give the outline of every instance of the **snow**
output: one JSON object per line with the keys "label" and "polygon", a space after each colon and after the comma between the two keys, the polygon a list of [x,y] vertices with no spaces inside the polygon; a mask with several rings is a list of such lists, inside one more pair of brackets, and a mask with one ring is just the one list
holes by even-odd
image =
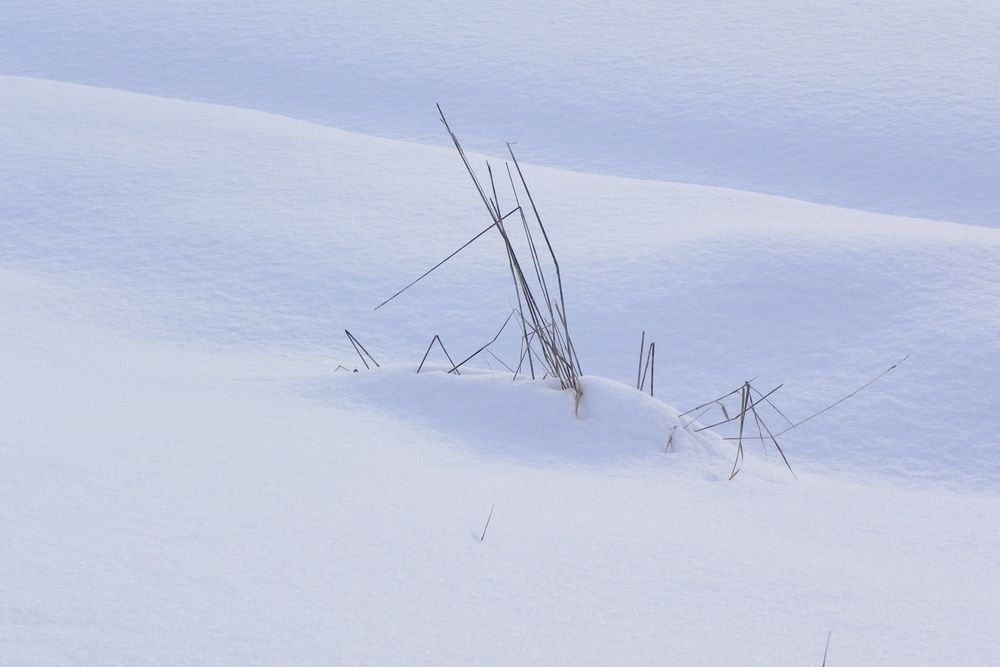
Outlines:
{"label": "snow", "polygon": [[[828,631],[832,632],[828,664],[989,664],[999,649],[1000,588],[993,556],[1000,544],[997,447],[1000,361],[1000,234],[996,229],[871,213],[716,187],[580,173],[523,165],[562,264],[570,325],[584,370],[582,402],[544,381],[513,380],[485,357],[454,377],[435,354],[419,376],[415,368],[434,333],[461,358],[491,339],[513,304],[500,240],[489,234],[391,304],[372,309],[489,223],[453,150],[357,134],[266,112],[16,76],[0,76],[0,526],[0,656],[5,663],[672,664],[820,664]],[[219,36],[192,33],[152,44],[141,58],[164,60],[157,77],[147,61],[105,59],[111,47],[133,56],[142,36],[176,27],[185,5],[85,7],[58,17],[51,2],[6,13],[16,25],[0,70],[207,99],[188,84],[198,67],[166,68]],[[730,482],[735,446],[678,419],[678,413],[754,379],[796,421],[844,396],[909,353],[903,364],[857,396],[780,439],[796,475],[751,441],[742,472]],[[214,78],[259,44],[261,60],[290,69],[315,56],[307,40],[283,62],[256,30],[321,31],[312,5],[299,14],[275,10],[226,34],[250,30],[242,52],[223,40],[203,73],[216,100],[309,118],[308,108],[275,107],[295,81],[276,76],[273,90],[240,91],[249,74],[222,87]],[[656,398],[632,390],[642,330],[657,343]],[[448,115],[459,136],[495,131],[458,103]],[[356,334],[383,367],[357,373],[336,370],[360,365],[342,330]],[[25,43],[36,27],[67,27],[44,59]],[[98,30],[115,28],[119,38],[77,60],[67,57]],[[954,211],[987,211],[944,187],[926,192]],[[982,62],[951,91],[965,101],[992,70]],[[508,330],[492,350],[516,364],[518,338]],[[563,153],[544,144],[535,155],[528,134],[516,148],[554,163]],[[964,177],[946,156],[917,166]],[[589,7],[561,27],[567,35],[593,17]],[[407,133],[378,115],[379,133]],[[492,56],[466,62],[472,76]],[[785,194],[806,193],[790,179]]]}
{"label": "snow", "polygon": [[697,3],[651,1],[563,3],[552,0],[515,0],[491,6],[452,0],[432,4],[397,0],[307,0],[293,5],[255,0],[79,3],[71,0],[0,1],[5,30],[0,45],[0,73],[74,82],[263,110],[379,136],[443,143],[432,107],[438,101],[467,123],[463,135],[470,147],[493,150],[499,139],[520,141],[530,161],[595,172],[732,187],[890,213],[1000,226],[1000,196],[995,174],[1000,173],[1000,59],[995,58],[1000,12],[996,3],[971,0],[802,2],[778,6],[766,0],[709,0]]}
{"label": "snow", "polygon": [[[461,380],[447,373],[450,365],[416,374],[413,365],[386,372],[382,369],[356,377],[339,377],[317,395],[358,396],[363,404],[375,405],[402,419],[462,443],[472,451],[537,465],[566,463],[599,465],[662,458],[665,451],[674,464],[687,459],[713,459],[717,475],[726,477],[731,450],[712,432],[694,434],[690,419],[678,419],[678,411],[623,384],[592,376],[583,377],[583,398],[577,408],[573,393],[560,390],[557,383],[526,380],[515,383],[504,373],[463,374]],[[565,419],[567,411],[573,412],[575,419]],[[668,438],[677,426],[674,439]]]}
{"label": "snow", "polygon": [[[310,350],[338,364],[351,363],[354,353],[341,332],[349,328],[381,362],[417,364],[434,333],[455,353],[469,354],[492,337],[512,306],[508,271],[499,240],[486,236],[400,298],[376,312],[372,309],[485,227],[489,222],[454,151],[365,137],[265,114],[8,77],[4,81],[4,262],[19,269],[63,275],[108,303],[109,316],[136,336]],[[529,167],[528,176],[564,266],[569,313],[584,373],[633,383],[641,330],[658,343],[657,392],[668,403],[685,410],[757,376],[760,387],[786,383],[775,399],[789,416],[800,419],[841,397],[907,354],[912,358],[832,419],[814,421],[795,432],[791,444],[795,459],[995,488],[1000,472],[995,452],[997,391],[1000,236],[992,229],[879,216],[730,190],[611,178]],[[493,351],[510,363],[519,355],[516,336],[509,331]]]}
{"label": "snow", "polygon": [[[95,325],[87,296],[68,286],[6,276],[4,323],[16,323],[21,337],[5,335],[1,512],[5,528],[2,642],[5,661],[17,663],[108,662],[564,663],[571,662],[803,664],[820,659],[827,632],[833,630],[830,661],[942,664],[988,662],[998,646],[992,620],[999,611],[993,552],[998,540],[995,495],[855,482],[800,472],[798,481],[758,458],[732,483],[724,481],[728,457],[680,458],[642,450],[642,415],[668,409],[599,380],[579,423],[561,393],[488,375],[454,377],[399,368],[368,374],[332,374],[322,358],[144,343]],[[489,401],[517,411],[525,422],[574,436],[543,462],[498,434],[522,435],[507,413],[484,408]],[[412,418],[414,397],[421,409],[446,401],[451,413]],[[618,412],[637,421],[623,425],[624,452],[607,416]],[[484,541],[479,539],[492,506],[496,508]]]}

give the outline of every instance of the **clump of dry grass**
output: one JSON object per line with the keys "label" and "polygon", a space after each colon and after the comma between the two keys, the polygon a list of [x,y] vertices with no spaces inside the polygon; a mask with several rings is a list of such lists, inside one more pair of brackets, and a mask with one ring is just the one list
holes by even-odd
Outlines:
{"label": "clump of dry grass", "polygon": [[370,369],[368,362],[369,359],[376,367],[380,367],[379,363],[372,356],[349,330],[345,329],[345,333],[349,341],[358,355],[361,359],[366,369]]}
{"label": "clump of dry grass", "polygon": [[[762,393],[752,384],[753,380],[746,381],[740,386],[726,394],[680,414],[680,418],[698,412],[684,425],[685,429],[695,423],[709,410],[714,406],[718,406],[724,418],[714,423],[696,428],[695,432],[718,428],[730,424],[737,424],[737,433],[723,438],[737,443],[736,455],[729,479],[733,479],[742,469],[744,458],[744,441],[760,441],[766,450],[767,441],[772,443],[788,469],[794,476],[794,472],[777,438],[836,407],[876,382],[892,371],[909,358],[907,355],[859,387],[814,413],[796,422],[788,418],[771,399],[771,396],[784,385],[780,384],[766,393]],[[766,405],[788,423],[781,431],[773,432],[764,421],[760,408]],[[738,394],[740,403],[739,411],[731,416],[724,401]],[[756,435],[747,432],[750,417],[752,417]]]}
{"label": "clump of dry grass", "polygon": [[521,331],[519,362],[515,370],[505,365],[517,378],[527,361],[527,371],[534,380],[541,370],[545,377],[555,378],[563,389],[574,390],[577,409],[582,396],[581,367],[569,330],[562,279],[561,268],[531,192],[511,145],[507,144],[510,161],[504,163],[507,191],[509,210],[505,210],[498,192],[497,181],[493,166],[488,160],[485,165],[487,177],[485,181],[480,179],[439,106],[440,118],[456,149],[491,220],[491,224],[435,265],[377,306],[376,310],[384,306],[448,261],[489,231],[495,229],[501,238],[518,305],[492,340],[458,364],[453,363],[452,372],[457,372],[462,365],[480,353],[487,352],[516,314],[517,325]]}

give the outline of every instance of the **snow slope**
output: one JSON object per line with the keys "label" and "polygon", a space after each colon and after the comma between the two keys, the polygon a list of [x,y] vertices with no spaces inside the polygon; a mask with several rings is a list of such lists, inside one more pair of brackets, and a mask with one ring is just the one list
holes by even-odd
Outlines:
{"label": "snow slope", "polygon": [[4,28],[0,48],[0,74],[32,76],[254,108],[381,136],[441,142],[432,104],[438,100],[466,121],[469,146],[490,150],[499,138],[523,142],[526,158],[559,166],[624,175],[727,186],[885,212],[1000,226],[1000,132],[996,121],[1000,108],[1000,7],[980,0],[906,2],[902,0],[781,3],[758,0],[712,0],[696,3],[649,1],[568,3],[540,0],[495,3],[352,0],[298,2],[169,0],[152,3],[0,0]]}
{"label": "snow slope", "polygon": [[[811,664],[821,659],[827,631],[833,630],[830,664],[987,664],[998,649],[993,621],[1000,610],[993,555],[998,542],[996,496],[866,485],[802,474],[797,482],[757,461],[733,484],[717,473],[729,459],[664,457],[658,452],[596,463],[577,460],[572,440],[563,459],[542,466],[469,438],[483,431],[505,432],[508,418],[481,407],[511,398],[498,383],[392,371],[379,376],[331,375],[325,357],[256,354],[241,347],[226,353],[134,341],[96,320],[94,295],[52,280],[4,274],[3,295],[3,358],[0,517],[7,539],[0,554],[0,643],[5,663],[567,664]],[[411,406],[399,387],[430,395],[454,381],[452,411],[470,410],[476,419],[444,431],[393,413]],[[567,403],[534,405],[526,420],[542,417],[581,437]],[[379,400],[365,409],[345,398],[361,380]],[[479,538],[492,506],[496,507],[484,541]]]}
{"label": "snow slope", "polygon": [[[151,326],[164,338],[317,350],[339,363],[352,363],[353,353],[341,332],[348,327],[383,361],[416,364],[435,332],[454,350],[470,353],[494,336],[513,299],[500,240],[487,236],[401,298],[375,313],[372,308],[484,228],[488,222],[454,151],[368,138],[269,115],[8,77],[3,80],[3,261],[10,267],[71,277],[76,285],[130,304],[128,314],[114,313],[145,338]],[[533,168],[528,173],[564,265],[570,312],[584,372],[628,382],[634,375],[641,330],[658,342],[658,395],[684,410],[755,377],[767,387],[785,383],[776,398],[796,420],[843,396],[908,353],[906,366],[836,414],[799,428],[789,445],[800,463],[843,464],[995,487],[1000,477],[996,454],[1000,309],[1000,235],[995,230],[886,217],[725,190],[619,179]],[[518,354],[516,337],[507,336],[496,350],[509,361]]]}
{"label": "snow slope", "polygon": [[[13,77],[0,81],[0,520],[7,538],[0,552],[0,655],[13,663],[127,662],[417,664],[818,664],[831,630],[830,664],[988,664],[1000,647],[993,621],[1000,613],[994,558],[999,543],[996,453],[1000,234],[990,229],[875,215],[723,189],[604,177],[525,166],[563,265],[571,323],[587,379],[580,421],[563,392],[490,374],[412,374],[432,334],[439,333],[456,355],[488,341],[508,311],[511,293],[497,238],[487,237],[378,313],[372,307],[487,225],[453,151],[361,136],[263,113]],[[757,375],[762,386],[786,383],[774,398],[797,418],[843,395],[907,353],[913,357],[873,387],[783,439],[799,479],[753,451],[737,480],[726,482],[733,449],[717,440],[681,440],[662,453],[675,410],[612,382],[632,379],[640,329],[657,340],[657,397],[683,410]],[[334,373],[337,364],[356,364],[340,331],[349,327],[387,368],[371,373]],[[494,351],[510,360],[518,343],[506,336]]]}

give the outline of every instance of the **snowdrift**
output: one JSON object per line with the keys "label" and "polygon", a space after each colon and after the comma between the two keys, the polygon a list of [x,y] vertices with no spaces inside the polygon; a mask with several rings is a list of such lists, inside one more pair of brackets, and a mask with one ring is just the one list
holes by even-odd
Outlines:
{"label": "snowdrift", "polygon": [[[996,454],[1000,236],[992,230],[867,214],[723,189],[609,178],[530,167],[527,175],[560,255],[586,389],[577,419],[571,394],[483,369],[458,376],[414,369],[434,333],[453,350],[471,352],[488,340],[511,308],[508,269],[495,239],[485,238],[390,306],[371,309],[487,224],[453,152],[355,135],[262,113],[4,76],[0,83],[0,522],[8,539],[0,553],[0,654],[8,662],[451,664],[819,664],[831,630],[830,663],[983,664],[995,658],[1000,607],[993,556],[999,544]],[[907,352],[907,365],[784,442],[799,479],[755,450],[738,479],[727,482],[733,446],[712,437],[665,442],[678,413],[754,377],[768,386],[787,383],[775,397],[790,416],[801,417],[847,392]],[[631,390],[641,330],[657,342],[656,398]],[[336,372],[358,364],[340,332],[349,327],[387,368],[366,373]],[[497,340],[497,356],[517,356],[517,337]]]}
{"label": "snowdrift", "polygon": [[[510,310],[513,297],[501,242],[489,234],[407,293],[375,313],[372,309],[485,227],[488,221],[453,151],[370,138],[260,113],[24,79],[3,78],[1,259],[7,268],[58,277],[109,305],[103,316],[123,332],[220,346],[245,345],[316,352],[336,364],[349,363],[355,354],[340,332],[349,327],[377,357],[388,363],[416,363],[435,333],[456,353],[470,353],[489,340]],[[1000,328],[1000,234],[991,229],[875,215],[730,190],[577,174],[528,166],[526,173],[561,258],[574,337],[585,373],[629,383],[634,376],[641,330],[657,343],[657,397],[684,410],[755,377],[768,388],[785,383],[774,399],[796,421],[845,394],[908,353],[907,366],[835,413],[798,429],[787,445],[794,460],[995,487],[1000,476],[996,449]],[[515,335],[491,348],[509,362],[519,354]]]}
{"label": "snowdrift", "polygon": [[522,379],[513,383],[509,373],[479,371],[458,376],[448,374],[446,365],[417,374],[412,366],[353,374],[340,374],[319,393],[342,400],[349,398],[370,409],[376,409],[437,433],[441,439],[461,444],[479,454],[537,465],[558,464],[626,465],[630,462],[645,463],[666,456],[676,463],[690,459],[713,464],[719,477],[724,479],[736,450],[711,432],[694,433],[702,425],[690,418],[680,419],[675,409],[626,385],[596,377],[583,377],[584,395],[577,409],[572,391],[562,390],[552,381]]}

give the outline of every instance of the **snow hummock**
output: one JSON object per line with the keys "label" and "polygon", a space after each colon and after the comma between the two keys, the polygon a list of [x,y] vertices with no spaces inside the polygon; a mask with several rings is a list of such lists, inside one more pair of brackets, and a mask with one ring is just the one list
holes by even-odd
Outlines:
{"label": "snow hummock", "polygon": [[387,413],[489,456],[533,464],[624,464],[634,461],[647,462],[667,454],[671,460],[683,459],[712,460],[714,471],[724,478],[735,451],[712,432],[695,433],[702,424],[689,417],[680,420],[677,410],[625,384],[593,376],[582,377],[583,394],[578,406],[572,391],[562,391],[556,381],[522,379],[513,383],[511,373],[475,371],[458,376],[448,374],[448,365],[417,374],[413,366],[376,370],[366,373],[337,375],[324,390],[341,399],[354,397]]}
{"label": "snow hummock", "polygon": [[[488,341],[511,308],[508,270],[495,239],[486,238],[377,313],[371,309],[487,224],[453,152],[362,136],[263,113],[22,78],[0,77],[0,519],[8,539],[0,555],[0,656],[14,663],[126,662],[416,664],[818,664],[831,631],[830,663],[985,664],[997,654],[1000,599],[993,555],[999,544],[996,454],[1000,238],[996,230],[885,216],[718,188],[611,178],[524,165],[563,268],[570,325],[586,376],[578,415],[572,397],[543,381],[513,380],[482,360],[452,376],[436,357],[418,376],[415,366],[435,333],[458,355]],[[705,432],[666,443],[680,412],[755,378],[791,417],[802,418],[859,386],[907,353],[911,358],[868,390],[782,439],[797,478],[774,456],[749,445],[743,472],[728,482],[735,446]],[[640,331],[657,342],[656,397],[633,390]],[[384,367],[351,374],[358,361],[341,331],[357,334]],[[517,339],[508,335],[492,349],[501,358],[517,357]]]}

